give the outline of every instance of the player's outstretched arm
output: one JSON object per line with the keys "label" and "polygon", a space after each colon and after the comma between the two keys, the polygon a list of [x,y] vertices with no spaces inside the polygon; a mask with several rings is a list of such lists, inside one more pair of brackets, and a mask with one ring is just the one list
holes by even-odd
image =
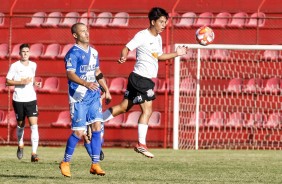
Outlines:
{"label": "player's outstretched arm", "polygon": [[176,51],[171,53],[165,53],[158,57],[158,60],[166,60],[174,58],[178,56],[181,56],[187,54],[188,48],[183,46],[178,46],[176,49]]}

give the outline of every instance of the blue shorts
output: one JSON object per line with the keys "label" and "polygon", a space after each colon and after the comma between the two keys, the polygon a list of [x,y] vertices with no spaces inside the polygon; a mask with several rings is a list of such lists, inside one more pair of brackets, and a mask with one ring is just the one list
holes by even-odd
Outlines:
{"label": "blue shorts", "polygon": [[103,120],[102,111],[102,107],[101,103],[100,98],[93,98],[85,101],[84,100],[80,102],[71,103],[70,107],[71,119],[72,123],[71,128],[73,130],[85,130],[87,129],[87,125],[97,122],[101,122]]}

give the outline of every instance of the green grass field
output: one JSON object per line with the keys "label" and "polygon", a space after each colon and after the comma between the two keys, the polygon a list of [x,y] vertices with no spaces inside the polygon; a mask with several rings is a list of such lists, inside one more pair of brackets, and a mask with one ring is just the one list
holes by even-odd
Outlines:
{"label": "green grass field", "polygon": [[133,149],[111,148],[104,148],[105,156],[105,160],[101,162],[101,166],[106,172],[106,176],[89,175],[90,164],[90,160],[83,146],[78,146],[72,160],[71,166],[72,178],[67,178],[62,176],[58,167],[64,152],[64,147],[39,147],[38,153],[40,157],[40,163],[30,163],[30,147],[25,147],[24,158],[19,161],[16,156],[16,146],[0,146],[0,184],[21,183],[35,184],[72,183],[76,184],[87,183],[97,183],[101,184],[106,183],[165,183],[191,183],[195,184],[202,183],[249,183],[272,183],[282,183],[282,176],[281,172],[282,166],[282,156],[281,151],[243,150],[179,150],[177,151],[169,149],[150,149],[155,154],[155,158],[151,159],[146,158],[141,155],[134,152]]}

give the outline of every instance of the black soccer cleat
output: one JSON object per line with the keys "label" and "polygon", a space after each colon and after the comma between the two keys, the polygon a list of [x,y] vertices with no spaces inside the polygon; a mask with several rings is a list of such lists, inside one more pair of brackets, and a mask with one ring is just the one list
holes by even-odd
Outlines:
{"label": "black soccer cleat", "polygon": [[17,157],[19,160],[23,158],[23,147],[18,146],[17,153]]}

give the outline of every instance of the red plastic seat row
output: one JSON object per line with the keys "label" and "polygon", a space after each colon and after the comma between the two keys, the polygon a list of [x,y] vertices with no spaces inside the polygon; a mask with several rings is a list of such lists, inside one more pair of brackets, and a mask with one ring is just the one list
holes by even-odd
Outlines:
{"label": "red plastic seat row", "polygon": [[250,16],[245,12],[240,12],[236,13],[232,16],[229,12],[224,12],[218,13],[215,17],[212,12],[204,12],[200,14],[197,17],[196,13],[192,12],[189,12],[182,14],[179,21],[174,22],[174,26],[179,27],[195,27],[208,26],[222,28],[228,27],[232,28],[253,27],[263,27],[265,24],[265,17],[266,17],[265,13],[261,12],[257,13],[257,12],[250,15]]}
{"label": "red plastic seat row", "polygon": [[98,16],[93,12],[88,13],[88,12],[84,13],[80,16],[81,15],[77,12],[69,12],[64,15],[66,16],[63,16],[62,12],[52,12],[47,15],[45,12],[38,12],[34,13],[30,21],[31,22],[26,23],[26,27],[70,27],[74,24],[78,22],[81,22],[87,25],[89,24],[91,26],[96,27],[115,26],[120,27],[124,27],[128,25],[129,18],[129,14],[126,12],[122,12],[116,13],[113,17],[112,13],[108,12],[102,12],[98,14]]}
{"label": "red plastic seat row", "polygon": [[[271,113],[271,114],[267,116],[266,114],[258,112],[256,113],[251,113],[247,114],[242,112],[227,113],[222,111],[217,111],[211,114],[209,118],[206,113],[200,110],[199,115],[199,126],[202,127],[208,126],[209,127],[214,127],[219,128],[224,126],[231,127],[246,127],[267,128],[277,128],[282,126],[281,124],[282,120],[282,114],[280,113]],[[188,123],[189,126],[195,126],[196,122],[196,113],[193,113],[190,118],[190,120]],[[229,117],[227,117],[227,114],[229,114]]]}

